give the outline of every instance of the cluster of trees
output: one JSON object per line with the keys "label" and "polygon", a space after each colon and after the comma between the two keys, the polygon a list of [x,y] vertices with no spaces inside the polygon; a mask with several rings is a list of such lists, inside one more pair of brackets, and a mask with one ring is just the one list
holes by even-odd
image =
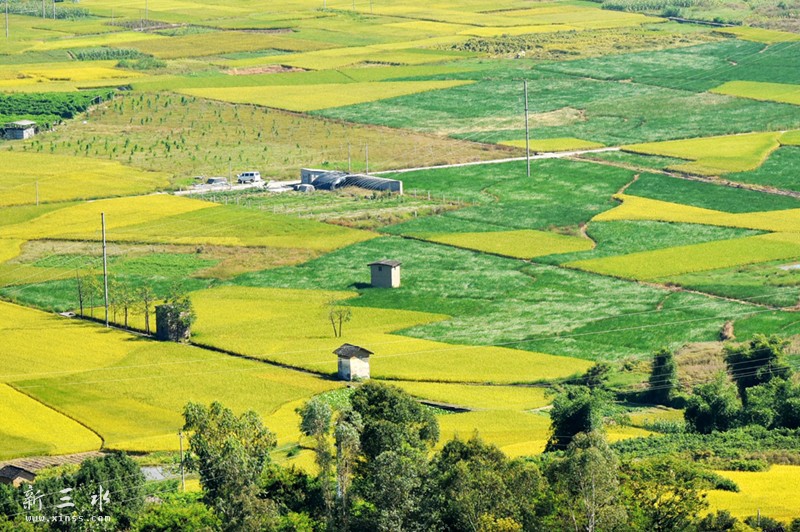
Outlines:
{"label": "cluster of trees", "polygon": [[792,381],[792,367],[786,361],[786,350],[788,342],[775,336],[756,335],[750,342],[725,348],[725,357],[728,373],[721,373],[711,382],[696,387],[686,403],[685,418],[688,426],[694,431],[707,434],[716,431],[726,431],[740,426],[756,425],[769,429],[785,428],[790,429],[800,428],[800,385]]}
{"label": "cluster of trees", "polygon": [[[511,459],[475,434],[468,440],[455,438],[434,453],[440,430],[434,413],[398,388],[371,381],[356,388],[345,406],[334,409],[324,400],[313,399],[300,408],[301,431],[312,439],[318,473],[314,475],[270,462],[277,439],[253,411],[238,415],[217,402],[207,406],[189,402],[184,411],[185,431],[190,434],[187,464],[198,473],[203,490],[201,495],[175,493],[177,483],[156,491],[143,489],[143,479],[133,460],[117,454],[86,462],[76,474],[39,480],[32,486],[0,489],[0,530],[33,530],[22,516],[33,514],[25,505],[26,490],[58,494],[65,486],[74,487],[76,500],[94,495],[100,484],[110,492],[104,513],[113,520],[91,529],[149,531],[208,530],[243,531],[335,530],[354,531],[462,531],[509,532],[528,530],[663,530],[702,531],[752,530],[725,511],[698,517],[707,506],[702,490],[712,487],[707,477],[689,461],[672,458],[622,459],[608,444],[595,422],[604,397],[600,387],[576,386],[561,393],[554,402],[552,451],[531,459]],[[82,529],[73,524],[51,523],[36,529]],[[789,530],[800,532],[800,520],[794,521]],[[157,503],[143,504],[148,491]],[[558,432],[582,428],[568,436]],[[777,523],[762,517],[762,526]]]}
{"label": "cluster of trees", "polygon": [[[151,317],[153,313],[153,306],[158,297],[149,285],[145,284],[138,287],[132,287],[113,277],[109,278],[109,311],[111,320],[116,323],[120,323],[117,317],[122,317],[122,323],[125,328],[129,328],[129,317],[134,314],[140,314],[144,317],[145,332],[151,335]],[[89,316],[94,317],[95,308],[104,304],[104,288],[101,278],[95,275],[76,272],[75,286],[79,315],[86,318],[87,307]],[[176,294],[168,297],[173,299],[180,296]]]}
{"label": "cluster of trees", "polygon": [[76,115],[85,111],[92,105],[112,98],[116,91],[105,89],[107,90],[97,90],[66,93],[18,93],[0,94],[0,115],[54,115],[66,119],[72,118]]}
{"label": "cluster of trees", "polygon": [[56,10],[55,3],[61,3],[65,0],[54,0],[51,6],[49,1],[46,9],[44,3],[37,0],[11,0],[3,8],[7,8],[9,13],[13,14],[65,20],[77,20],[90,17],[91,13],[86,8],[72,7],[60,7]]}

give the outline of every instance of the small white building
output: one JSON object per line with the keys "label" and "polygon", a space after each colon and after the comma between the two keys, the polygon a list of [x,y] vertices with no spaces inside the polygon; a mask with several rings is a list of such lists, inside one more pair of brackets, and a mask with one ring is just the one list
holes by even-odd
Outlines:
{"label": "small white building", "polygon": [[373,354],[371,351],[355,345],[345,343],[333,352],[338,356],[338,375],[339,379],[349,381],[366,379],[370,379],[369,356]]}
{"label": "small white building", "polygon": [[373,287],[388,288],[397,288],[401,286],[400,271],[401,262],[394,260],[383,259],[369,264],[371,271],[371,284]]}
{"label": "small white building", "polygon": [[4,125],[3,133],[5,138],[11,140],[22,140],[32,138],[36,132],[36,122],[29,120],[18,120],[20,121],[11,122]]}

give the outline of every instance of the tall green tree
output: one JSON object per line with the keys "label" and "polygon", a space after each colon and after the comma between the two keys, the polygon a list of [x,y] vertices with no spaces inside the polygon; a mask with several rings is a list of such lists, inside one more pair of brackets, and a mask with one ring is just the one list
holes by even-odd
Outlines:
{"label": "tall green tree", "polygon": [[737,386],[742,402],[746,405],[748,400],[747,391],[751,387],[766,383],[775,378],[787,378],[792,374],[791,369],[785,360],[785,349],[790,344],[787,340],[774,336],[757,335],[749,342],[735,346],[725,346],[725,359],[730,374]]}
{"label": "tall green tree", "polygon": [[654,354],[652,361],[651,372],[648,383],[648,400],[656,404],[669,405],[678,386],[677,366],[675,362],[673,353],[667,349],[661,349]]}
{"label": "tall green tree", "polygon": [[356,466],[358,462],[361,450],[361,433],[363,429],[363,422],[359,413],[347,408],[340,412],[336,421],[334,432],[336,451],[336,475],[338,506],[338,528],[346,532],[350,527],[350,510],[351,502],[350,491]]}
{"label": "tall green tree", "polygon": [[437,442],[439,437],[439,425],[431,410],[424,407],[411,396],[399,388],[374,381],[368,381],[357,389],[351,396],[352,409],[360,415],[363,423],[363,430],[361,436],[361,447],[368,460],[374,459],[384,451],[399,449],[405,445],[418,450],[427,450]]}
{"label": "tall green tree", "polygon": [[636,528],[657,532],[691,529],[698,516],[708,505],[701,490],[704,486],[698,476],[696,467],[689,462],[675,458],[664,458],[628,464],[624,475],[627,499],[627,505],[632,513],[638,513]]}
{"label": "tall green tree", "polygon": [[190,402],[184,409],[185,424],[183,430],[191,434],[189,438],[190,450],[188,461],[189,467],[198,471],[201,484],[205,492],[205,500],[223,520],[223,529],[233,531],[247,531],[261,529],[276,513],[271,505],[257,496],[259,479],[270,459],[269,454],[276,444],[275,436],[265,427],[257,414],[251,410],[238,416],[218,402],[211,403],[210,407]]}
{"label": "tall green tree", "polygon": [[694,389],[693,393],[689,398],[684,413],[685,420],[690,428],[696,432],[707,434],[716,431],[725,431],[738,426],[741,413],[741,403],[737,395],[735,386],[726,379],[726,375],[720,372],[712,382],[698,386]]}
{"label": "tall green tree", "polygon": [[603,530],[613,530],[625,522],[627,514],[620,497],[620,490],[617,459],[600,432],[580,433],[575,436],[567,448],[563,461],[557,462],[554,487],[559,497],[555,509],[564,529],[587,532]]}
{"label": "tall green tree", "polygon": [[481,522],[515,524],[528,530],[536,529],[536,505],[542,493],[543,479],[537,468],[533,465],[520,460],[511,460],[495,446],[482,441],[477,434],[467,441],[456,439],[449,441],[432,461],[425,500],[425,513],[430,520],[428,524],[431,529],[449,531],[472,530]]}
{"label": "tall green tree", "polygon": [[551,421],[551,436],[544,451],[565,450],[576,434],[594,432],[602,427],[603,412],[609,399],[608,393],[598,388],[593,389],[583,386],[568,386],[555,397],[550,413]]}
{"label": "tall green tree", "polygon": [[325,507],[326,518],[330,524],[333,520],[334,496],[334,481],[333,477],[334,461],[333,450],[329,438],[333,413],[331,407],[318,398],[314,398],[307,402],[298,411],[301,417],[300,430],[304,434],[315,439],[315,459],[320,471],[318,477]]}

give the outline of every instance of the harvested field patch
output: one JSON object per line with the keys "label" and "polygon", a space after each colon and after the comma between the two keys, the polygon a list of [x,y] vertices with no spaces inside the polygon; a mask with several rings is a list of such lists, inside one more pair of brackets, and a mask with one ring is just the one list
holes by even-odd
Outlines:
{"label": "harvested field patch", "polygon": [[[351,105],[422,92],[448,88],[471,83],[470,81],[411,81],[407,82],[368,82],[360,83],[312,85],[304,86],[302,91],[298,91],[294,86],[274,86],[239,88],[181,89],[180,92],[195,96],[236,103],[246,103],[302,112]],[[319,98],[320,94],[326,94],[325,99]]]}

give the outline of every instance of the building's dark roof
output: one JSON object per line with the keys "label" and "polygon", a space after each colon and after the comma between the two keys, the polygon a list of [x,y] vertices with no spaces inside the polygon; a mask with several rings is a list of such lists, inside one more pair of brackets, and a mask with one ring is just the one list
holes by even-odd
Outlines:
{"label": "building's dark roof", "polygon": [[351,358],[355,357],[362,358],[367,358],[374,353],[370,351],[361,347],[346,343],[345,343],[333,352],[340,357],[345,358]]}
{"label": "building's dark roof", "polygon": [[36,476],[36,474],[26,469],[22,468],[12,465],[6,465],[0,469],[0,479],[6,479],[13,480],[17,478],[22,478],[28,480],[33,480]]}
{"label": "building's dark roof", "polygon": [[383,260],[376,261],[369,264],[369,266],[377,265],[393,267],[397,267],[401,265],[402,263],[396,260],[382,259]]}

